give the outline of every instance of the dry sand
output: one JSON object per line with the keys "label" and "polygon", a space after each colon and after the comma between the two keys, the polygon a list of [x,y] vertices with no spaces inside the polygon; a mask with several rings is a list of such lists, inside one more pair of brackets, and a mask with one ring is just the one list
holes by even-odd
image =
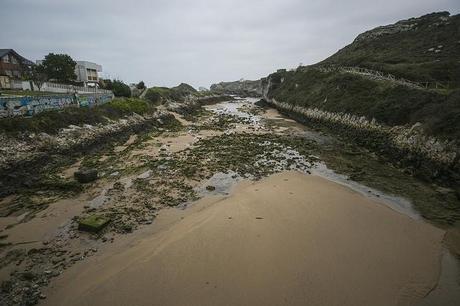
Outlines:
{"label": "dry sand", "polygon": [[398,305],[413,304],[433,288],[439,276],[443,231],[420,221],[413,220],[342,186],[319,177],[289,172],[271,176],[257,183],[238,186],[232,196],[222,199],[204,199],[182,213],[185,217],[168,223],[168,213],[162,213],[156,222],[169,224],[153,234],[121,247],[112,247],[111,252],[104,252],[72,267],[54,281],[47,292],[48,299],[43,302],[48,305]]}

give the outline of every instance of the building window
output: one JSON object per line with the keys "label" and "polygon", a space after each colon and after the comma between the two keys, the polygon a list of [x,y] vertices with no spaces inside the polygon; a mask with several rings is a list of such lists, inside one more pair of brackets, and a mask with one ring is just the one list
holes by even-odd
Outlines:
{"label": "building window", "polygon": [[2,59],[3,62],[5,63],[9,63],[9,56],[7,53]]}

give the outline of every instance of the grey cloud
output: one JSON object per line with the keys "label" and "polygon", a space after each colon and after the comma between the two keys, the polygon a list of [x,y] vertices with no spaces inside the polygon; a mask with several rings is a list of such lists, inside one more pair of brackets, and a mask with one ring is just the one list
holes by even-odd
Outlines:
{"label": "grey cloud", "polygon": [[301,62],[307,64],[322,60],[353,40],[361,32],[383,24],[436,11],[448,10],[453,14],[459,14],[460,4],[458,0],[397,0],[377,1],[351,0],[347,1],[281,0],[237,0],[233,1],[205,0],[186,1],[174,0],[139,1],[105,0],[100,1],[30,0],[2,0],[2,8],[0,12],[0,40],[2,48],[13,48],[23,55],[33,60],[41,58],[49,52],[67,53],[76,59],[93,61],[102,64],[105,74],[131,82],[143,80],[150,85],[172,86],[182,82],[187,82],[195,86],[208,86],[213,82],[243,78],[252,79],[260,78],[280,67],[294,67]]}

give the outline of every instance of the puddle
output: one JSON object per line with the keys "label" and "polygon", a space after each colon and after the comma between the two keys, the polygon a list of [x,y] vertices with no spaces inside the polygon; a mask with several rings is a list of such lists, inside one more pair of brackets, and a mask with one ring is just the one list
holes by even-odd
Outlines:
{"label": "puddle", "polygon": [[226,173],[220,172],[215,174],[199,186],[195,187],[195,190],[200,197],[204,196],[215,195],[229,195],[231,190],[237,183],[243,179],[243,178],[233,171],[230,171]]}

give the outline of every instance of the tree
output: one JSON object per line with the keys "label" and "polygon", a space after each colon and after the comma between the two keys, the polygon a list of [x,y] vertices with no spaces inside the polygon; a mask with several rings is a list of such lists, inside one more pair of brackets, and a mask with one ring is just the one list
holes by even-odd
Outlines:
{"label": "tree", "polygon": [[112,90],[115,96],[120,97],[131,97],[131,91],[128,85],[124,83],[120,80],[113,80],[112,85]]}
{"label": "tree", "polygon": [[75,69],[76,63],[69,55],[65,54],[57,54],[49,53],[45,58],[42,64],[44,68],[44,72],[48,77],[49,80],[55,80],[61,83],[68,83],[76,80],[77,77],[75,73]]}
{"label": "tree", "polygon": [[146,88],[144,83],[145,82],[141,81],[136,85],[136,88],[141,90]]}
{"label": "tree", "polygon": [[131,90],[127,84],[120,80],[116,80],[104,79],[100,84],[101,88],[105,89],[110,90],[113,92],[116,97],[131,97]]}
{"label": "tree", "polygon": [[48,77],[46,73],[45,74],[45,69],[43,65],[41,64],[39,65],[37,65],[33,66],[31,75],[31,79],[36,86],[37,84],[37,86],[39,90],[40,91],[43,84],[45,82],[48,80]]}

